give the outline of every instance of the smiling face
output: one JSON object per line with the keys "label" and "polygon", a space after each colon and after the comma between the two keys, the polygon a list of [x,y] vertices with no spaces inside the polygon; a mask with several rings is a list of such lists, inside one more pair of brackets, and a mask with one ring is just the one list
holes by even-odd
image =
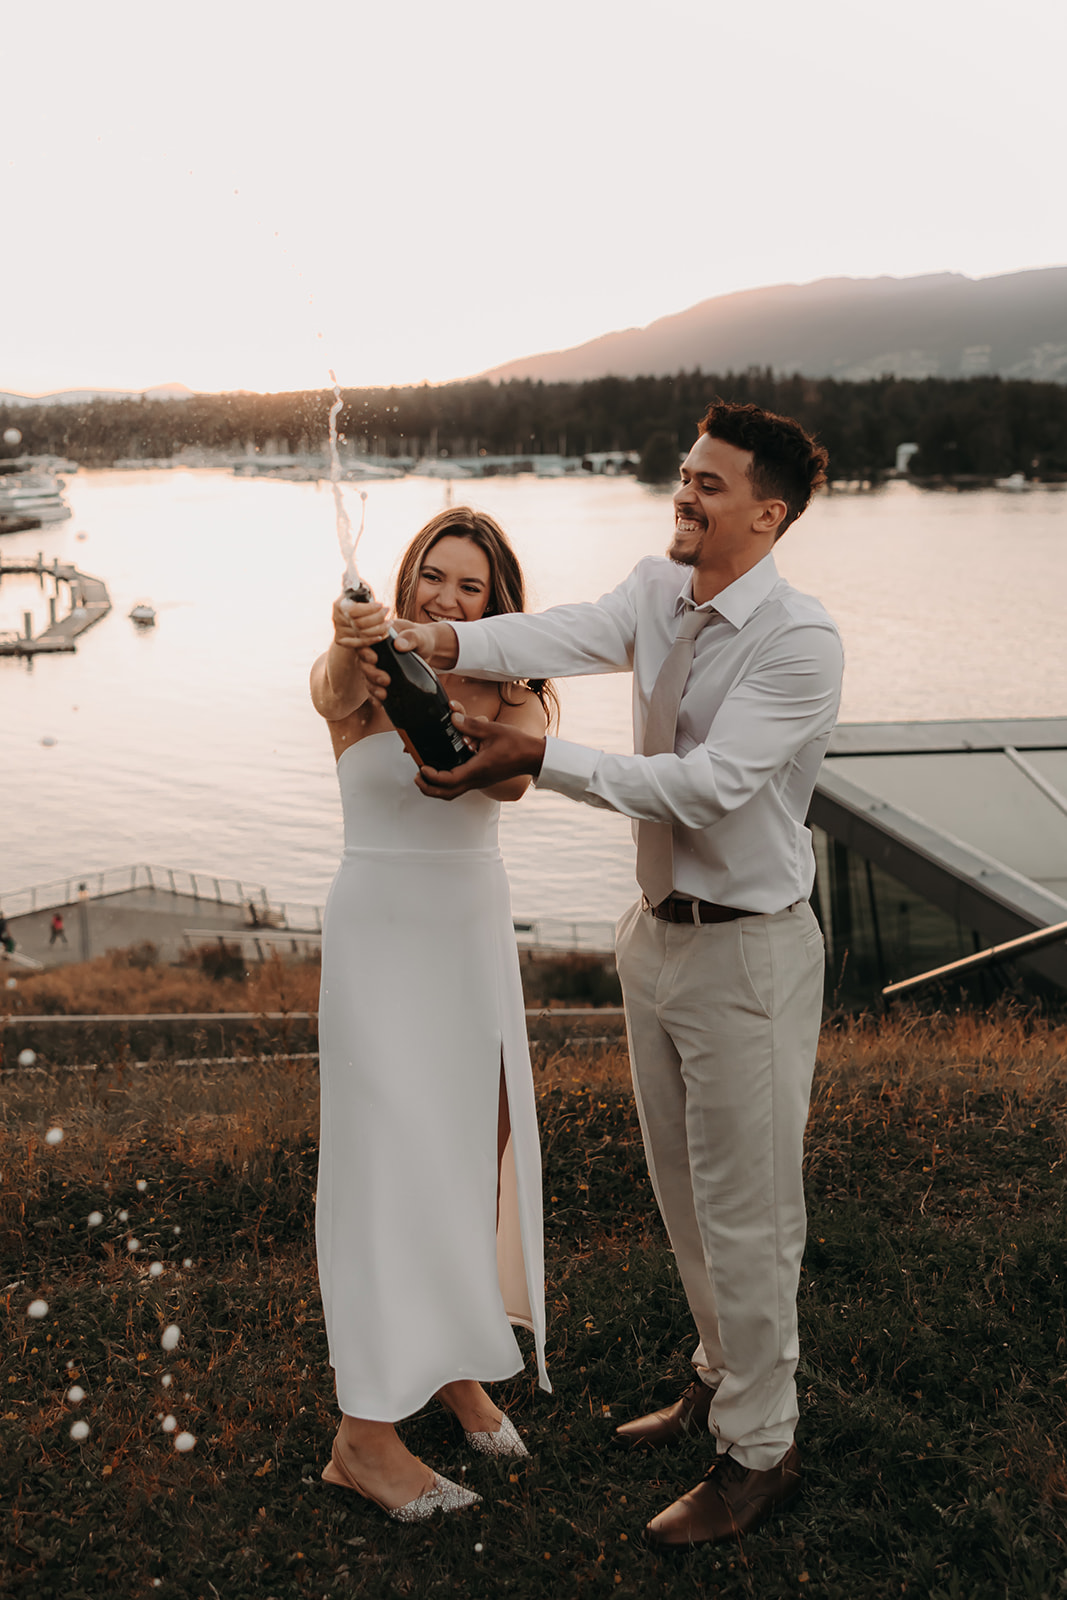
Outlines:
{"label": "smiling face", "polygon": [[705,433],[699,436],[681,467],[681,482],[674,496],[675,527],[673,540],[667,552],[669,558],[717,580],[721,588],[757,563],[770,549],[786,510],[783,500],[761,500],[756,497],[750,475],[752,453]]}
{"label": "smiling face", "polygon": [[435,542],[424,557],[416,583],[412,620],[419,623],[446,621],[453,622],[476,620],[484,614],[490,595],[490,564],[487,554],[472,539],[454,535],[445,535]]}

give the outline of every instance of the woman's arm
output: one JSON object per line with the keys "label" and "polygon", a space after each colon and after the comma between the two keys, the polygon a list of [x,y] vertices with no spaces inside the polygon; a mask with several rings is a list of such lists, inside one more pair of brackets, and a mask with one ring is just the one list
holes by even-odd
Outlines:
{"label": "woman's arm", "polygon": [[[539,738],[543,736],[548,724],[548,716],[542,703],[533,691],[510,685],[501,685],[502,695],[500,711],[494,719],[494,723],[510,725]],[[499,801],[514,801],[522,797],[531,782],[531,777],[524,774],[503,781],[483,790],[485,794]],[[508,693],[509,700],[503,700],[503,693]]]}
{"label": "woman's arm", "polygon": [[362,604],[339,597],[333,604],[332,615],[334,638],[326,652],[317,659],[312,668],[310,681],[312,701],[318,713],[330,722],[340,721],[352,714],[368,700],[369,690],[358,653],[367,644],[367,615],[375,616],[377,637],[381,636],[380,618],[384,609],[376,602]]}

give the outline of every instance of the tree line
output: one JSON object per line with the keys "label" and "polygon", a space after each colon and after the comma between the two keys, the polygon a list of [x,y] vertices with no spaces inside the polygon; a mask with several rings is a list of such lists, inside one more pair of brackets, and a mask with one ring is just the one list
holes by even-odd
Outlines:
{"label": "tree line", "polygon": [[[1067,385],[983,376],[959,380],[878,378],[861,382],[776,375],[768,368],[719,375],[694,370],[667,377],[617,378],[551,384],[527,379],[495,384],[484,379],[447,385],[345,390],[339,425],[348,448],[388,457],[571,454],[618,450],[644,452],[647,475],[673,474],[672,461],[692,443],[697,421],[713,398],[748,401],[794,417],[828,447],[832,478],[876,480],[893,466],[899,444],[918,444],[909,469],[915,477],[984,478],[1017,473],[1048,478],[1067,475]],[[184,401],[102,400],[70,405],[0,406],[0,428],[17,427],[23,442],[0,453],[60,454],[87,465],[106,465],[123,458],[169,458],[187,447],[220,452],[321,452],[326,447],[331,392],[200,394]]]}

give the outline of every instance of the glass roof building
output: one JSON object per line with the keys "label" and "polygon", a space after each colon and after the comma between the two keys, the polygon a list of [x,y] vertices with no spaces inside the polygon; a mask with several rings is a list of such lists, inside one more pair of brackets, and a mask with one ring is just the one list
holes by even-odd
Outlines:
{"label": "glass roof building", "polygon": [[[875,999],[883,987],[989,947],[1067,920],[1067,718],[996,721],[841,725],[835,730],[810,809],[818,868],[813,902],[827,937],[828,1001],[849,1005]],[[1028,954],[984,986],[989,995],[1009,981],[1035,992],[1067,991],[1067,942],[1060,941]]]}

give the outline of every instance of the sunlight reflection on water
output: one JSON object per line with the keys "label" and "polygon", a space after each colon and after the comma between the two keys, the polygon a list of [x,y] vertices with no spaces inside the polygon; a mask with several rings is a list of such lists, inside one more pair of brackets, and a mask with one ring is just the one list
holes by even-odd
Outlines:
{"label": "sunlight reflection on water", "polygon": [[[341,849],[340,808],[328,739],[309,702],[306,673],[328,640],[329,610],[341,578],[330,486],[243,480],[221,471],[83,472],[68,481],[71,522],[4,538],[4,554],[60,556],[108,583],[114,610],[80,641],[77,654],[25,663],[0,659],[0,763],[4,776],[4,838],[0,882],[8,888],[135,861],[199,868],[266,884],[274,897],[322,903]],[[820,596],[843,629],[847,660],[844,721],[1067,714],[1067,635],[1061,615],[1067,576],[1067,492],[928,494],[895,483],[876,495],[822,497],[778,547],[779,568],[797,586]],[[641,555],[662,552],[670,533],[670,496],[623,479],[494,479],[454,485],[455,502],[468,498],[507,527],[527,572],[533,606],[593,597],[622,579]],[[529,917],[615,918],[633,897],[633,849],[625,819],[537,792],[505,811],[502,834],[516,913]],[[412,533],[444,503],[442,482],[412,478],[371,484],[360,566],[376,591],[385,595],[395,561]],[[564,684],[562,736],[617,751],[630,749],[630,678],[615,675]],[[19,627],[23,609],[48,607],[36,585],[9,578],[0,587],[0,628]],[[142,597],[156,605],[158,626],[139,633],[126,614]],[[358,488],[348,486],[349,511],[359,510]]]}

